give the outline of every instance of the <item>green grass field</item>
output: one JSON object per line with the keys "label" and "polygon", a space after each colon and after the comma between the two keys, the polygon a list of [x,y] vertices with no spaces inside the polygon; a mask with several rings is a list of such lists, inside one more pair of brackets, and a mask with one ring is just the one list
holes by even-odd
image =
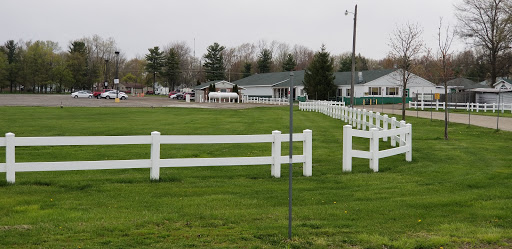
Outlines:
{"label": "green grass field", "polygon": [[[270,165],[259,166],[162,168],[160,182],[150,182],[148,169],[16,173],[15,185],[5,183],[5,173],[0,173],[0,248],[508,248],[512,247],[512,156],[510,152],[512,133],[464,125],[450,124],[448,141],[443,140],[443,122],[407,117],[413,128],[413,162],[406,162],[403,154],[380,160],[380,173],[370,171],[368,160],[354,159],[352,173],[342,173],[342,122],[317,113],[295,110],[294,132],[313,129],[313,177],[303,177],[301,164],[294,165],[293,206],[293,240],[287,241],[288,209],[288,166],[282,164],[282,179],[270,177]],[[288,133],[288,107],[274,107],[237,110],[175,108],[80,108],[0,107],[0,133],[12,132],[19,136],[76,136],[149,135],[151,131],[159,131],[164,135],[233,134],[270,134],[273,129]],[[149,145],[114,146],[17,147],[16,162],[39,161],[104,160],[149,158]],[[270,144],[236,144],[232,145],[162,145],[162,158],[249,156],[270,156]],[[359,149],[368,148],[368,139],[354,139],[354,148]],[[5,148],[0,147],[0,162],[5,162]],[[301,143],[296,143],[293,148],[301,154]],[[287,155],[288,145],[283,142],[283,155]],[[390,146],[381,142],[382,149]]]}

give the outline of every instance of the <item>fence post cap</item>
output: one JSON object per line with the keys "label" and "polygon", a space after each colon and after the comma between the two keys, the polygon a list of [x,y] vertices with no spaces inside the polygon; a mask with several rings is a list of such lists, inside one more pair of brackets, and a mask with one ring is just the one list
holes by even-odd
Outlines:
{"label": "fence post cap", "polygon": [[345,125],[342,127],[347,128],[352,128],[352,125]]}
{"label": "fence post cap", "polygon": [[7,137],[11,137],[15,136],[15,134],[11,132],[9,132],[4,135]]}
{"label": "fence post cap", "polygon": [[151,135],[160,135],[161,133],[157,131],[153,131],[152,133],[151,131]]}
{"label": "fence post cap", "polygon": [[280,133],[282,132],[278,130],[274,130],[273,132],[272,130],[272,134],[275,134]]}

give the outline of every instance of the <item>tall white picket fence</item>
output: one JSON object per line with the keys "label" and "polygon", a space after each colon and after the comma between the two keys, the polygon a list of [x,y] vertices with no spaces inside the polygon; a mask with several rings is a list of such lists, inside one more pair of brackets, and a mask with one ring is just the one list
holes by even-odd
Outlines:
{"label": "tall white picket fence", "polygon": [[449,109],[457,109],[469,111],[475,111],[477,112],[482,111],[484,112],[491,111],[494,113],[500,110],[502,114],[506,111],[510,111],[512,114],[512,103],[506,104],[508,103],[499,103],[501,104],[493,103],[488,104],[486,103],[449,103],[445,106],[445,102],[441,102],[437,101],[436,102],[424,101],[415,102],[411,101],[409,104],[409,108],[419,109],[423,110],[426,109],[445,110],[446,106]]}
{"label": "tall white picket fence", "polygon": [[[156,131],[149,136],[80,136],[58,137],[17,137],[12,133],[7,133],[4,138],[0,138],[0,146],[6,146],[6,162],[0,164],[0,172],[6,172],[6,181],[14,184],[16,172],[84,170],[115,169],[150,168],[150,180],[158,180],[160,176],[160,168],[167,167],[223,166],[252,165],[271,165],[271,175],[277,178],[281,176],[281,164],[289,162],[289,156],[281,156],[281,143],[289,140],[289,134],[283,134],[279,131],[273,131],[271,135],[191,135],[187,136],[175,135],[161,135]],[[126,160],[86,161],[51,162],[30,162],[16,163],[15,158],[15,147],[20,146],[63,146],[86,145],[133,145],[136,144],[151,144],[151,152],[150,159]],[[160,144],[219,144],[221,143],[227,144],[232,143],[240,144],[245,143],[272,143],[271,156],[261,157],[198,158],[160,159]],[[303,155],[292,155],[292,163],[303,163],[303,176],[312,176],[312,130],[304,130],[303,133],[293,134],[293,141],[303,142]]]}
{"label": "tall white picket fence", "polygon": [[280,105],[287,105],[289,102],[288,98],[273,98],[255,97],[243,96],[242,98],[242,102],[245,103],[254,103],[261,104]]}
{"label": "tall white picket fence", "polygon": [[[333,118],[341,120],[348,124],[343,127],[343,171],[351,171],[352,167],[352,157],[365,158],[370,159],[370,168],[377,172],[379,159],[399,154],[405,153],[407,162],[412,160],[412,125],[404,123],[406,121],[397,121],[395,117],[388,117],[388,115],[382,115],[378,112],[375,113],[371,111],[364,110],[349,107],[345,107],[343,103],[326,101],[311,101],[309,102],[299,102],[299,109],[302,111],[309,111],[320,112]],[[360,151],[352,149],[352,137],[370,138],[370,151]],[[388,137],[392,147],[396,147],[398,142],[398,147],[386,150],[379,151],[379,140],[388,141]]]}

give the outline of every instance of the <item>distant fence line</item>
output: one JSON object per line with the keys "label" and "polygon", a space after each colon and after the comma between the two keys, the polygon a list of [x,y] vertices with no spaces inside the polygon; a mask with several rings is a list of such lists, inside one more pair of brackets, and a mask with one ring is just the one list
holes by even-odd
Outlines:
{"label": "distant fence line", "polygon": [[250,97],[245,95],[245,96],[242,97],[242,102],[245,103],[252,103],[263,104],[282,105],[287,105],[289,102],[288,98],[277,98],[257,97]]}
{"label": "distant fence line", "polygon": [[[283,134],[279,131],[273,131],[271,135],[166,135],[162,135],[156,131],[149,136],[80,136],[58,137],[17,137],[12,133],[7,133],[4,138],[0,138],[0,146],[6,146],[6,163],[0,163],[0,172],[6,172],[6,178],[8,183],[15,183],[15,172],[56,171],[112,169],[150,168],[150,180],[158,180],[160,176],[160,168],[167,167],[223,166],[254,165],[271,165],[271,175],[277,178],[281,176],[281,164],[289,162],[289,156],[281,156],[281,142],[288,141],[289,134]],[[63,146],[86,145],[137,145],[140,144],[151,144],[151,152],[150,159],[126,160],[86,161],[46,162],[27,162],[19,163],[15,162],[15,147],[20,146]],[[160,159],[160,144],[218,144],[220,143],[272,143],[271,156],[261,157],[198,158],[188,158]],[[303,176],[312,176],[312,130],[304,130],[303,133],[293,134],[293,141],[303,142],[303,155],[293,155],[292,163],[303,163]]]}
{"label": "distant fence line", "polygon": [[[374,172],[378,172],[379,166],[379,159],[399,154],[405,153],[406,161],[412,161],[412,125],[404,123],[406,121],[397,121],[395,117],[388,118],[388,115],[380,115],[380,113],[348,107],[345,107],[344,103],[331,101],[310,101],[308,102],[299,102],[299,110],[304,111],[317,112],[322,113],[336,119],[339,119],[349,124],[343,127],[343,171],[348,172],[352,170],[352,157],[363,158],[370,159],[370,167]],[[370,138],[370,151],[352,150],[352,137]],[[399,147],[385,150],[379,151],[379,140],[381,137],[383,141],[387,141],[388,137],[390,138],[392,147],[396,147],[399,140]],[[351,129],[356,128],[356,130]]]}
{"label": "distant fence line", "polygon": [[510,111],[512,114],[512,103],[508,104],[504,103],[496,104],[498,103],[489,103],[491,104],[483,103],[448,103],[436,101],[437,102],[429,101],[410,101],[409,104],[409,108],[419,109],[423,110],[426,109],[445,110],[445,108],[452,109],[457,109],[469,111],[474,111],[478,112],[481,111],[485,112],[490,111],[495,112],[500,111],[503,113],[506,111]]}

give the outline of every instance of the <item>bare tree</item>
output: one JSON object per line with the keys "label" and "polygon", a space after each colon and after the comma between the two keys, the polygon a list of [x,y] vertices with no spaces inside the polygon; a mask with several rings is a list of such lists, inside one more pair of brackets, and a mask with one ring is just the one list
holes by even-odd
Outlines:
{"label": "bare tree", "polygon": [[488,62],[490,66],[491,86],[495,83],[498,75],[497,64],[499,58],[509,47],[512,40],[511,12],[512,0],[463,0],[461,4],[455,5],[456,14],[459,24],[457,29],[458,35],[469,40],[474,45],[486,51]]}
{"label": "bare tree", "polygon": [[[448,25],[445,30],[443,35],[442,32],[443,26],[441,17],[439,24],[438,33],[438,51],[439,57],[438,63],[440,70],[439,76],[444,85],[445,92],[444,99],[445,105],[448,101],[448,94],[447,81],[454,76],[450,66],[452,53],[450,52],[450,48],[454,37],[454,33],[450,30],[450,26]],[[446,105],[445,108],[445,117],[444,136],[445,140],[448,140],[448,109]]]}
{"label": "bare tree", "polygon": [[408,23],[401,26],[397,26],[391,36],[389,45],[391,49],[390,54],[395,60],[397,68],[400,69],[400,74],[402,89],[402,120],[406,119],[405,113],[406,95],[407,84],[413,75],[411,72],[415,58],[419,56],[424,46],[421,37],[423,30],[418,24],[412,24]]}

